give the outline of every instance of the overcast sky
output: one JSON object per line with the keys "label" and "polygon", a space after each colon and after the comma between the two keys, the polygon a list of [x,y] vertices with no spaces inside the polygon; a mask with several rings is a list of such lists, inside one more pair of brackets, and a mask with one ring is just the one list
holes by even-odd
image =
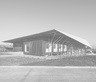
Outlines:
{"label": "overcast sky", "polygon": [[10,39],[19,37],[28,35],[45,31],[49,30],[54,29],[60,30],[73,35],[78,36],[85,39],[91,44],[96,44],[96,8],[96,0],[0,0],[0,41],[8,40]]}

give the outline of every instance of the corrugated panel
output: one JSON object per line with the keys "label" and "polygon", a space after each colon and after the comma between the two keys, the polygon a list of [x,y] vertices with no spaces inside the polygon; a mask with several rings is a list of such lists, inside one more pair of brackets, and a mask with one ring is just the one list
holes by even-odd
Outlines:
{"label": "corrugated panel", "polygon": [[42,50],[42,41],[38,41],[37,43],[38,43],[37,47],[38,53],[40,56],[43,55]]}
{"label": "corrugated panel", "polygon": [[30,54],[35,55],[41,56],[42,54],[42,41],[40,40],[36,41],[32,41],[30,45]]}
{"label": "corrugated panel", "polygon": [[42,41],[42,49],[43,55],[46,55],[46,51],[45,53],[46,49],[46,44],[47,42],[46,41]]}
{"label": "corrugated panel", "polygon": [[32,41],[31,44],[30,50],[30,54],[35,55],[36,53],[35,54],[36,50],[36,46],[35,41]]}

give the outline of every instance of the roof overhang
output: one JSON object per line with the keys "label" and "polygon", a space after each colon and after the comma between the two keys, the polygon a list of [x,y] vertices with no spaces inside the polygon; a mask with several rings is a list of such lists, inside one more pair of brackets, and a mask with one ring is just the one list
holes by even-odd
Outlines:
{"label": "roof overhang", "polygon": [[35,34],[27,36],[22,37],[9,40],[3,41],[4,42],[14,43],[15,42],[23,42],[27,40],[27,39],[34,38],[46,35],[50,34],[57,33],[64,35],[76,41],[77,41],[82,44],[91,48],[90,44],[84,39],[80,38],[70,34],[64,32],[58,31],[53,29],[53,30],[48,31]]}
{"label": "roof overhang", "polygon": [[91,48],[91,46],[87,40],[81,38],[67,33],[59,31],[60,32],[69,37],[85,45]]}

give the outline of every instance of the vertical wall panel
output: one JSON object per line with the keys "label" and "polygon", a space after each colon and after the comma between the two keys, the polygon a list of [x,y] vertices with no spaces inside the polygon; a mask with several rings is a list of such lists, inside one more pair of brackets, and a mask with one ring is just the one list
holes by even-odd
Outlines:
{"label": "vertical wall panel", "polygon": [[36,40],[38,41],[31,41],[30,44],[30,53],[28,54],[40,56],[42,55],[42,41],[40,40]]}

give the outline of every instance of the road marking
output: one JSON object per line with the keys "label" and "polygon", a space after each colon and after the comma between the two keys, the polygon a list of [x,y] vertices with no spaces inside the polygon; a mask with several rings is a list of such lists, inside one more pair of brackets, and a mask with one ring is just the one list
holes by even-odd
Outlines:
{"label": "road marking", "polygon": [[20,82],[24,82],[27,78],[31,72],[32,70],[31,68],[26,74],[25,76],[24,74],[24,76],[21,80]]}

